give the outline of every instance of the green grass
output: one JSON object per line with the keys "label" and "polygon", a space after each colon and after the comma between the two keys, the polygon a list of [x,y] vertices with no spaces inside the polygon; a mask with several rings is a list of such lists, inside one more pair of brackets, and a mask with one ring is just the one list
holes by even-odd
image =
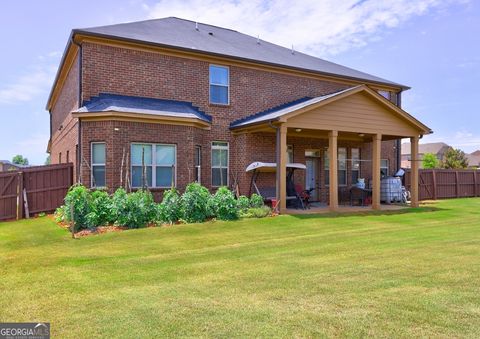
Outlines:
{"label": "green grass", "polygon": [[294,216],[144,229],[92,236],[76,240],[48,218],[0,223],[0,321],[49,321],[54,337],[123,337],[127,338],[180,336],[185,337],[268,337],[369,336],[392,337],[480,337],[480,199],[459,199],[438,202],[421,208],[400,212],[340,215]]}

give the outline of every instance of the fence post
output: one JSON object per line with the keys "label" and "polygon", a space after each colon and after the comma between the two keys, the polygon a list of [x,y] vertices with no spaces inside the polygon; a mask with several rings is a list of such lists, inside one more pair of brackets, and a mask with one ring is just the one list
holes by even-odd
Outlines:
{"label": "fence post", "polygon": [[433,199],[436,200],[437,200],[437,192],[436,175],[436,170],[434,169],[432,169],[432,176],[433,192]]}
{"label": "fence post", "polygon": [[460,194],[459,179],[459,174],[457,169],[455,172],[456,194],[456,198],[459,198]]}
{"label": "fence post", "polygon": [[23,218],[23,172],[18,172],[17,191],[17,203],[16,220],[19,220]]}
{"label": "fence post", "polygon": [[477,170],[475,170],[473,171],[474,183],[474,196],[477,197],[478,195],[478,189],[477,185],[478,187],[477,176]]}

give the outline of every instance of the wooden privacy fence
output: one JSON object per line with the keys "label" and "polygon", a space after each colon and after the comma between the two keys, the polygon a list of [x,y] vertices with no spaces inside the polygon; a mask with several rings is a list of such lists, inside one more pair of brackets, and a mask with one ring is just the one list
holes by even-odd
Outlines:
{"label": "wooden privacy fence", "polygon": [[55,209],[63,204],[63,200],[69,188],[73,183],[73,163],[65,164],[31,167],[18,171],[0,172],[0,220],[19,218],[31,214],[54,211]]}
{"label": "wooden privacy fence", "polygon": [[[433,200],[445,198],[475,197],[480,195],[480,170],[461,170],[439,169],[421,169],[419,172],[419,200]],[[405,185],[407,189],[411,191],[411,171],[407,169],[405,176]]]}

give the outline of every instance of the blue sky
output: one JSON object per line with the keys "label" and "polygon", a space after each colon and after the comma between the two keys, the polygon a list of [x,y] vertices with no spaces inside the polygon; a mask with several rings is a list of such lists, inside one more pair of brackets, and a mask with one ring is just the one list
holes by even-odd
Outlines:
{"label": "blue sky", "polygon": [[52,82],[71,29],[170,16],[176,16],[235,29],[287,47],[292,46],[296,49],[397,82],[409,85],[413,88],[403,94],[403,107],[433,129],[435,133],[424,138],[422,142],[444,141],[467,152],[480,149],[480,113],[478,109],[478,91],[480,80],[480,2],[472,0],[400,0],[394,1],[360,0],[310,0],[296,1],[294,7],[288,0],[262,1],[258,0],[242,1],[226,0],[142,1],[138,0],[92,1],[17,0],[2,2],[0,14],[0,36],[3,46],[0,56],[0,159],[10,160],[17,152],[28,157],[31,163],[42,164],[47,156],[45,152],[49,133],[49,117],[44,108]]}

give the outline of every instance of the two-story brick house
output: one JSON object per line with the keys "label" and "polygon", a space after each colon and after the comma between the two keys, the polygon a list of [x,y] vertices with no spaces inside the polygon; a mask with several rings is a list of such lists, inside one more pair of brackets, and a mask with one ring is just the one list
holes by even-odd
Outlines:
{"label": "two-story brick house", "polygon": [[277,174],[265,175],[259,185],[276,185],[281,208],[285,209],[285,169],[287,161],[307,164],[307,171],[295,175],[296,182],[309,186],[318,185],[317,199],[329,202],[333,210],[338,204],[338,190],[355,182],[358,177],[370,179],[373,189],[373,208],[379,208],[379,183],[381,174],[392,174],[399,167],[400,157],[399,139],[407,137],[412,139],[412,155],[416,152],[419,137],[432,131],[400,108],[401,92],[408,87],[276,45],[232,30],[175,18],[162,19],[73,30],[63,56],[47,105],[50,116],[51,133],[48,147],[52,163],[74,162],[76,179],[89,186],[105,186],[112,190],[126,184],[138,188],[145,179],[157,196],[173,182],[181,191],[189,182],[198,181],[210,189],[235,183],[242,194],[249,194],[251,174],[245,172],[246,167],[253,161],[276,162]]}

